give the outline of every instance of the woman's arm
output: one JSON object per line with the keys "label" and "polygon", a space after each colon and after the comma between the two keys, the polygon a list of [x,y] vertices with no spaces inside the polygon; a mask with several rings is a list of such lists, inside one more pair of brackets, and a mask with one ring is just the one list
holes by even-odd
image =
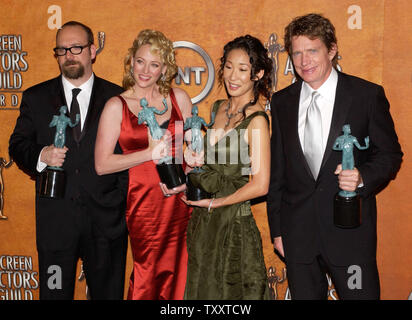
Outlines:
{"label": "woman's arm", "polygon": [[[252,172],[250,181],[245,185],[232,194],[225,197],[214,199],[210,208],[215,208],[242,202],[262,196],[266,195],[268,191],[270,175],[270,137],[268,124],[264,117],[259,116],[252,119],[248,127],[247,134],[247,140],[250,147],[251,170]],[[199,201],[189,201],[185,200],[187,204],[202,207],[209,207],[212,199],[204,199]]]}
{"label": "woman's arm", "polygon": [[95,168],[98,175],[108,174],[125,170],[149,160],[159,159],[165,155],[163,146],[166,142],[167,136],[158,141],[153,141],[150,137],[150,133],[148,133],[149,137],[149,146],[147,149],[128,154],[115,154],[114,151],[115,147],[120,135],[122,118],[122,102],[118,97],[114,97],[108,100],[101,115],[96,139],[95,152]]}
{"label": "woman's arm", "polygon": [[174,93],[180,109],[185,122],[187,118],[191,117],[192,104],[189,95],[183,90],[179,88],[173,88]]}
{"label": "woman's arm", "polygon": [[[189,147],[191,140],[192,129],[188,130],[187,129],[190,124],[190,119],[192,115],[192,105],[191,100],[188,94],[183,90],[179,88],[173,88],[173,90],[185,123],[184,126],[184,130],[187,130],[184,134],[184,140],[187,141]],[[187,164],[185,172],[186,174],[193,169],[194,163],[191,162],[189,158],[185,157],[186,164]],[[187,146],[184,153],[186,154],[189,151]],[[189,121],[189,123],[186,122]]]}
{"label": "woman's arm", "polygon": [[234,193],[226,197],[215,199],[212,205],[212,208],[220,207],[253,199],[267,194],[269,185],[270,169],[270,138],[268,124],[264,117],[257,116],[249,123],[247,134],[247,141],[250,147],[251,173],[251,178],[248,183]]}
{"label": "woman's arm", "polygon": [[[175,95],[178,105],[183,117],[185,123],[187,119],[191,117],[191,113],[192,105],[191,100],[187,93],[183,90],[179,88],[173,88],[173,91]],[[177,194],[185,190],[186,188],[186,184],[177,187],[172,189],[168,189],[166,185],[164,183],[160,183],[160,187],[165,195],[172,195]],[[187,174],[191,169],[188,165],[186,168],[185,173]],[[192,131],[188,130],[187,133]],[[183,145],[183,141],[182,139],[182,143]],[[183,127],[184,129],[184,124]]]}

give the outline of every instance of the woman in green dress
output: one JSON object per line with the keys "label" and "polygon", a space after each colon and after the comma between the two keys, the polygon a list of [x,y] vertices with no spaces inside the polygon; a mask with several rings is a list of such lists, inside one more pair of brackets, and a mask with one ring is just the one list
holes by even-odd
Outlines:
{"label": "woman in green dress", "polygon": [[204,164],[201,173],[190,175],[192,183],[213,195],[213,198],[196,201],[183,200],[189,205],[195,206],[188,226],[187,239],[189,259],[188,264],[188,272],[185,295],[185,299],[226,299],[230,300],[249,299],[268,299],[267,277],[260,234],[251,211],[250,200],[265,195],[268,191],[270,171],[270,144],[269,121],[262,102],[270,98],[272,61],[268,58],[267,51],[259,40],[249,35],[234,39],[225,45],[219,72],[220,85],[224,84],[228,96],[228,100],[219,100],[214,103],[215,123],[205,136]]}

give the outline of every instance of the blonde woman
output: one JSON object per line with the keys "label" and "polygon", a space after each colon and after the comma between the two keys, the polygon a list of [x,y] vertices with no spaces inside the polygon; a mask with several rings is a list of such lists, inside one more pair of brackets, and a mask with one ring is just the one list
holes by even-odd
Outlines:
{"label": "blonde woman", "polygon": [[[174,139],[183,139],[183,121],[190,116],[192,104],[189,97],[183,89],[171,88],[171,83],[177,72],[172,42],[160,32],[152,30],[142,30],[134,41],[125,59],[123,85],[125,90],[120,96],[114,97],[108,101],[100,119],[95,152],[95,166],[98,174],[107,174],[129,169],[129,184],[126,217],[134,263],[128,295],[128,299],[148,300],[167,299],[182,299],[185,287],[187,263],[186,240],[186,228],[191,210],[180,199],[185,185],[169,190],[160,181],[154,162],[169,153],[176,156]],[[160,111],[164,109],[163,99],[166,99],[168,110],[164,113],[156,114],[156,120],[163,129],[168,129],[161,140],[153,140],[146,125],[138,123],[137,115],[141,109],[140,100],[146,98],[149,106],[154,107]],[[114,154],[114,148],[118,141],[124,154]],[[171,142],[173,146],[171,152],[167,147]]]}

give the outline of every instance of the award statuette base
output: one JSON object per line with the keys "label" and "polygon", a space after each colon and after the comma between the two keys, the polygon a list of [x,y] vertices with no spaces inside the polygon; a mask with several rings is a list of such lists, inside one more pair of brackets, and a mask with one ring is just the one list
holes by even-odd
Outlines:
{"label": "award statuette base", "polygon": [[160,179],[163,183],[165,183],[168,189],[171,189],[186,183],[186,176],[184,172],[181,164],[169,163],[160,163],[156,165],[156,166]]}
{"label": "award statuette base", "polygon": [[40,184],[40,188],[38,191],[38,195],[41,197],[55,199],[60,199],[64,197],[65,190],[66,178],[64,170],[60,168],[54,167],[47,167],[45,171],[41,175]]}
{"label": "award statuette base", "polygon": [[208,199],[212,197],[213,196],[209,193],[200,188],[195,187],[192,183],[190,179],[190,175],[196,174],[192,172],[189,172],[186,183],[187,187],[186,192],[187,199],[192,201],[196,201],[204,199]]}
{"label": "award statuette base", "polygon": [[358,195],[351,197],[343,197],[337,193],[334,200],[334,222],[335,226],[342,228],[355,228],[360,226],[361,222],[361,205],[360,196]]}

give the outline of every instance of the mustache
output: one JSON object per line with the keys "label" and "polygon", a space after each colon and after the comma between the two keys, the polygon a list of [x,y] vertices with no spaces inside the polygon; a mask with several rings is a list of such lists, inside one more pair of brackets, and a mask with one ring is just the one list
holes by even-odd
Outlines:
{"label": "mustache", "polygon": [[65,62],[64,62],[63,66],[79,65],[80,65],[80,62],[76,61],[69,60]]}

